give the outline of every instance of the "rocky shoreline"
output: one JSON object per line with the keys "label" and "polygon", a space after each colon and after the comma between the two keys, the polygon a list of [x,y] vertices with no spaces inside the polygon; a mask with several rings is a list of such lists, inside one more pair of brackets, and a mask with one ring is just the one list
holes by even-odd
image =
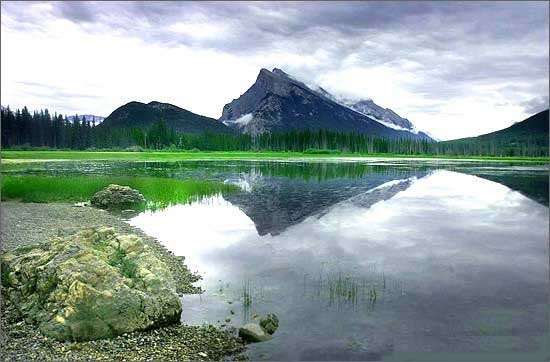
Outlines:
{"label": "rocky shoreline", "polygon": [[[35,326],[24,321],[13,307],[2,298],[1,311],[1,340],[3,360],[192,360],[220,360],[231,354],[235,358],[243,358],[238,353],[244,350],[244,344],[231,333],[213,326],[205,326],[197,327],[178,324],[142,332],[135,332],[122,335],[115,338],[84,342],[59,342],[41,335]],[[32,244],[46,240],[52,237],[71,233],[84,227],[110,226],[118,233],[131,233],[140,236],[152,249],[158,258],[166,263],[175,279],[178,293],[195,293],[200,291],[191,284],[199,279],[197,275],[189,271],[183,262],[183,258],[175,256],[161,245],[158,241],[126,223],[119,217],[106,211],[90,207],[78,207],[71,204],[46,204],[11,202],[2,202],[0,210],[0,233],[3,251],[8,251],[18,247]]]}

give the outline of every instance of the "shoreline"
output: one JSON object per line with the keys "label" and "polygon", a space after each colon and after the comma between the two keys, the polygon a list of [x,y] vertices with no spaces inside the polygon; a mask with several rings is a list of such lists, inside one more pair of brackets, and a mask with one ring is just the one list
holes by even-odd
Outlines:
{"label": "shoreline", "polygon": [[464,156],[430,155],[373,154],[337,153],[328,154],[299,152],[255,151],[149,151],[138,152],[120,151],[86,151],[36,150],[28,151],[2,150],[0,154],[2,163],[9,164],[33,162],[70,161],[153,161],[157,162],[166,161],[190,161],[237,160],[260,161],[264,160],[281,161],[356,161],[399,160],[422,161],[470,161],[524,163],[539,163],[546,164],[550,163],[550,157],[525,157],[515,156],[511,157],[489,156]]}
{"label": "shoreline", "polygon": [[[35,326],[22,320],[12,306],[2,298],[1,333],[2,355],[7,360],[143,360],[147,359],[164,360],[218,360],[236,355],[244,350],[244,344],[230,332],[210,325],[200,327],[176,324],[147,331],[135,332],[109,339],[81,342],[61,342],[50,339],[40,334]],[[117,233],[131,233],[139,236],[153,249],[155,254],[168,265],[176,281],[178,294],[194,294],[200,292],[200,288],[193,286],[200,278],[197,274],[190,271],[184,263],[184,259],[174,255],[153,238],[127,223],[121,218],[104,210],[88,207],[79,207],[66,203],[25,203],[17,201],[2,201],[0,209],[0,237],[3,251],[45,240],[53,236],[72,232],[85,227],[108,226],[113,227]]]}

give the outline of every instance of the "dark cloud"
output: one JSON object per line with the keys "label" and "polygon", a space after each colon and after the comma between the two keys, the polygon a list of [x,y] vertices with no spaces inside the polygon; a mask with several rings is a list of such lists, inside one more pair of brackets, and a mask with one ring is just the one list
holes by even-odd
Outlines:
{"label": "dark cloud", "polygon": [[520,103],[522,107],[524,107],[526,113],[529,114],[535,114],[539,112],[549,108],[549,97],[547,96],[544,96],[540,97],[534,98],[528,101]]}

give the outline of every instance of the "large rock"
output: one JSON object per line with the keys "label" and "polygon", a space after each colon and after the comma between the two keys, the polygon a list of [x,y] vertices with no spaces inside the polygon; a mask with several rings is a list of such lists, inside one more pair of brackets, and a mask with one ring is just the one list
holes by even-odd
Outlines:
{"label": "large rock", "polygon": [[122,186],[114,184],[111,184],[104,189],[95,193],[91,199],[91,204],[97,207],[107,209],[120,209],[137,207],[144,204],[145,200],[144,196],[138,191],[127,186]]}
{"label": "large rock", "polygon": [[275,314],[271,313],[261,318],[259,323],[263,330],[269,334],[271,335],[274,334],[277,329],[278,329],[279,323],[278,317]]}
{"label": "large rock", "polygon": [[239,328],[239,336],[246,342],[254,343],[257,342],[261,342],[269,340],[272,338],[270,334],[266,333],[260,325],[253,323],[249,323]]}
{"label": "large rock", "polygon": [[123,333],[146,329],[179,321],[181,313],[181,303],[176,291],[175,283],[167,266],[153,255],[152,250],[136,235],[118,235],[111,228],[87,229],[72,235],[54,238],[48,242],[23,247],[2,255],[2,275],[3,293],[18,309],[27,321],[37,324],[44,335],[60,340],[88,340],[112,337]]}

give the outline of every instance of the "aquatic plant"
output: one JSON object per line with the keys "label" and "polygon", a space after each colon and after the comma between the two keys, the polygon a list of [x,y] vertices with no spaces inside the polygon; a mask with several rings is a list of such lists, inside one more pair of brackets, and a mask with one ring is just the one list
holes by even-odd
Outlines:
{"label": "aquatic plant", "polygon": [[380,298],[388,296],[399,296],[404,294],[404,282],[388,278],[384,272],[378,272],[375,265],[368,266],[363,275],[359,275],[326,269],[323,262],[318,277],[310,278],[310,274],[304,274],[303,281],[303,291],[304,295],[315,299],[326,300],[329,306],[339,309],[346,306],[355,309],[360,306],[366,307],[357,309],[362,310],[372,311]]}
{"label": "aquatic plant", "polygon": [[252,289],[250,281],[246,281],[243,285],[242,294],[243,306],[247,308],[251,306],[253,298],[252,297]]}

